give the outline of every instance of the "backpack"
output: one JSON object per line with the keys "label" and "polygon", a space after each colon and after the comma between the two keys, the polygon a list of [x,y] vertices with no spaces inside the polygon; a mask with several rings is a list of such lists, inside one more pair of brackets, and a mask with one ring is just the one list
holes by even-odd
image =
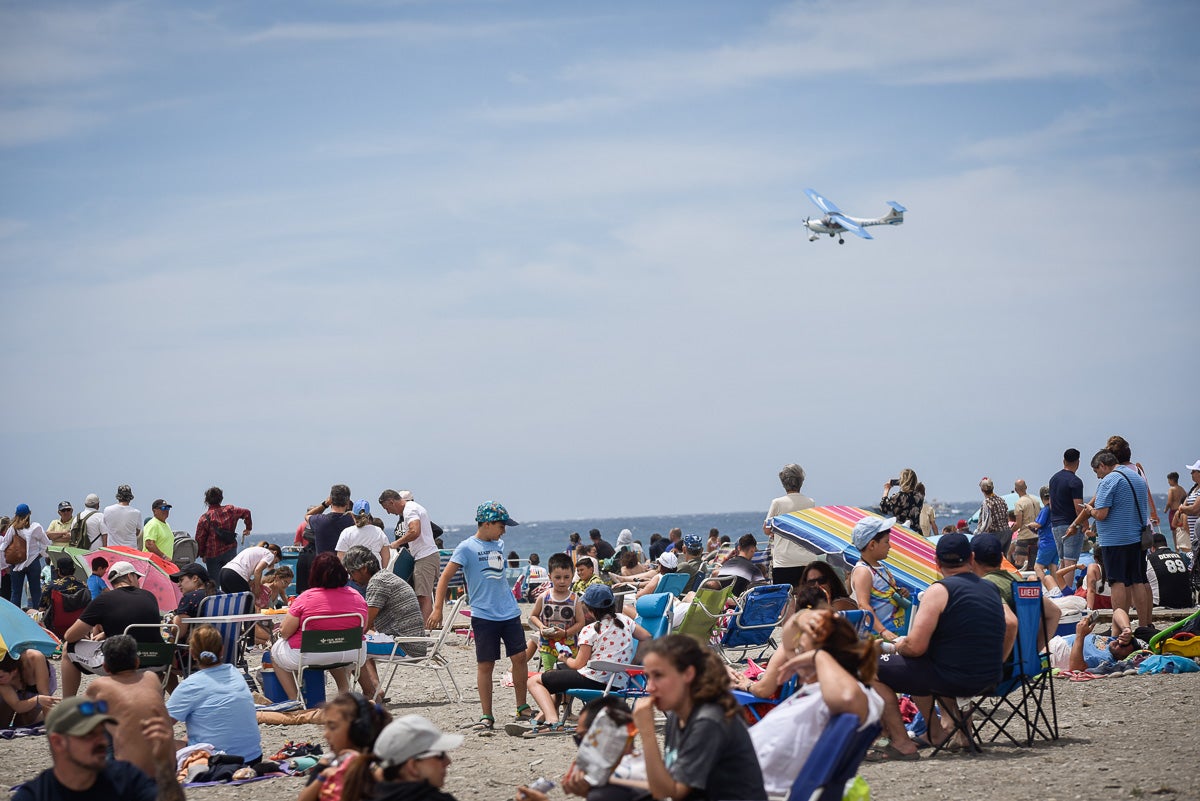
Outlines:
{"label": "backpack", "polygon": [[70,534],[69,546],[75,548],[90,549],[94,542],[88,540],[86,522],[92,516],[99,513],[99,510],[91,510],[87,514],[78,516],[72,526]]}
{"label": "backpack", "polygon": [[10,567],[14,568],[22,563],[26,560],[28,553],[26,540],[18,531],[12,530],[13,537],[10,543],[5,549],[3,554],[4,560]]}

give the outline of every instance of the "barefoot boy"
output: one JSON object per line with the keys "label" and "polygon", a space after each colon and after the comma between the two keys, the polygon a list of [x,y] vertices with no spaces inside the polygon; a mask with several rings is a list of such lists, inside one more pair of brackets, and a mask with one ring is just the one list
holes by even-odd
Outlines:
{"label": "barefoot boy", "polygon": [[110,675],[95,678],[86,689],[86,697],[108,702],[108,714],[118,719],[118,724],[113,730],[114,759],[130,762],[151,776],[155,775],[154,743],[142,736],[142,721],[158,718],[171,725],[163,699],[163,691],[159,677],[153,673],[138,673],[137,641],[132,637],[124,634],[107,638],[102,647],[105,671]]}
{"label": "barefoot boy", "polygon": [[440,628],[450,580],[462,568],[471,602],[471,625],[474,633],[477,663],[477,683],[483,713],[474,728],[481,732],[492,732],[496,721],[492,713],[493,673],[502,641],[511,662],[518,718],[527,717],[531,707],[526,702],[528,661],[520,609],[505,577],[505,553],[502,538],[506,527],[518,525],[501,504],[493,501],[480,505],[476,511],[477,532],[457,546],[438,582],[433,608],[426,625],[431,630]]}

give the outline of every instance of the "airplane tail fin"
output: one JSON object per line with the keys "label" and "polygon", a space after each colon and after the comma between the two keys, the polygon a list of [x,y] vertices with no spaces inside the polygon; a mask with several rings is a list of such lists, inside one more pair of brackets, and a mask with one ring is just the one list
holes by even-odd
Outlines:
{"label": "airplane tail fin", "polygon": [[882,219],[885,224],[896,225],[902,224],[904,220],[904,214],[907,209],[895,201],[888,201],[888,205],[892,208]]}

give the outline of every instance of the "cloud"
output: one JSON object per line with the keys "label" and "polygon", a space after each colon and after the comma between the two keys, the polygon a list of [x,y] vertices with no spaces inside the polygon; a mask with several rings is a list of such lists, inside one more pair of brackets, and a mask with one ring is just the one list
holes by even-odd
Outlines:
{"label": "cloud", "polygon": [[103,123],[106,118],[101,114],[81,109],[51,106],[14,109],[0,109],[0,147],[10,148],[65,138],[90,130]]}
{"label": "cloud", "polygon": [[392,40],[423,44],[456,40],[471,40],[507,37],[541,24],[536,21],[514,21],[498,23],[446,23],[402,21],[336,22],[277,23],[256,32],[237,37],[237,41],[246,45],[277,42],[322,42]]}

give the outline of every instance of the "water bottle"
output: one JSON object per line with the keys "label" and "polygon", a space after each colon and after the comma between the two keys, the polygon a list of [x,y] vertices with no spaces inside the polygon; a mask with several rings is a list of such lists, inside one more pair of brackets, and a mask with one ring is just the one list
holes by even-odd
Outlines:
{"label": "water bottle", "polygon": [[542,793],[547,793],[556,786],[555,782],[549,780],[544,777],[540,777],[529,785],[530,789],[532,789]]}

